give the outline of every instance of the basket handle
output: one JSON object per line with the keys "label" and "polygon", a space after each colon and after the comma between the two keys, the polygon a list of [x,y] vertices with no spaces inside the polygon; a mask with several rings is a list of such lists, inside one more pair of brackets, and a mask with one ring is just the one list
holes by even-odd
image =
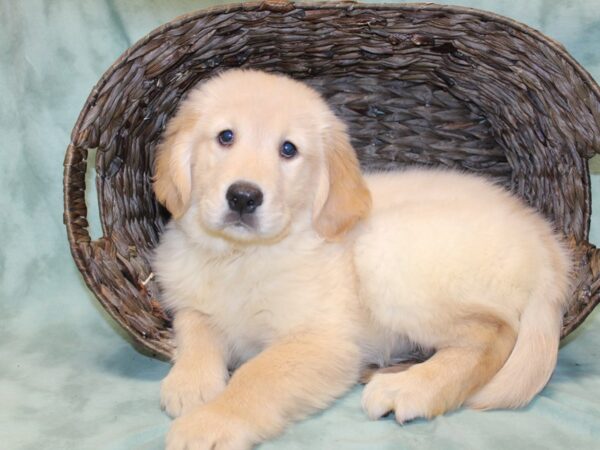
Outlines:
{"label": "basket handle", "polygon": [[85,269],[84,254],[87,253],[84,249],[89,249],[92,240],[89,231],[89,226],[87,218],[87,208],[85,200],[85,192],[86,186],[85,179],[87,168],[87,161],[88,149],[76,147],[71,141],[68,147],[65,157],[64,164],[63,192],[64,198],[64,208],[63,221],[67,229],[67,234],[72,254],[77,266],[84,276],[89,285],[88,276]]}
{"label": "basket handle", "polygon": [[577,328],[600,302],[600,250],[593,245],[587,242],[582,242],[574,246],[574,254],[578,275],[574,287],[576,300],[567,312],[561,335],[561,339],[565,337]]}

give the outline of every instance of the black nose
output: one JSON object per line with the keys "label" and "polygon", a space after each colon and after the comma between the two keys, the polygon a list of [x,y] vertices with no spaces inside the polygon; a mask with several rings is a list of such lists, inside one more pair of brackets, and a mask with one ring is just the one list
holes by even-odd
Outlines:
{"label": "black nose", "polygon": [[246,213],[252,213],[263,203],[263,195],[260,189],[254,185],[246,182],[236,182],[229,187],[226,194],[226,198],[230,209],[241,214]]}

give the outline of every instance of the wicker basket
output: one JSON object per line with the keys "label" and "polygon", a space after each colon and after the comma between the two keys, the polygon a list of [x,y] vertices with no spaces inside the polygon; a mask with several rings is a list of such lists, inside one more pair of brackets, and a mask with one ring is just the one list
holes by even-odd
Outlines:
{"label": "wicker basket", "polygon": [[[287,73],[316,87],[348,125],[363,168],[386,169],[410,165],[440,165],[488,174],[538,209],[566,234],[578,257],[579,275],[572,308],[566,313],[563,336],[577,327],[599,301],[599,252],[587,242],[590,218],[590,190],[587,160],[600,150],[600,90],[588,73],[560,45],[536,31],[503,17],[472,9],[425,4],[383,5],[344,3],[296,4],[270,1],[205,10],[179,18],[155,30],[124,53],[102,77],[90,95],[76,123],[66,155],[64,176],[65,218],[72,254],[85,280],[107,311],[143,346],[159,356],[168,357],[172,351],[170,320],[160,308],[158,286],[150,279],[149,256],[169,215],[157,204],[150,187],[155,146],[167,121],[188,89],[222,69],[243,66]],[[103,238],[93,241],[89,238],[85,197],[86,160],[89,149],[97,149],[96,170]]]}

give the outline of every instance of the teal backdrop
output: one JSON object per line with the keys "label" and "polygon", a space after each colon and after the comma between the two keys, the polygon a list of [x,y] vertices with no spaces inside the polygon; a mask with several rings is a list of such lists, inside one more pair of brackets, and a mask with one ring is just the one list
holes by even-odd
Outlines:
{"label": "teal backdrop", "polygon": [[[0,0],[0,449],[161,449],[170,420],[159,408],[159,383],[169,369],[169,364],[139,354],[97,304],[83,282],[71,258],[62,219],[62,163],[72,127],[92,87],[107,68],[129,46],[157,26],[181,14],[221,2],[181,0]],[[431,421],[418,420],[400,427],[391,418],[369,422],[360,410],[360,388],[355,388],[329,409],[289,428],[281,438],[260,446],[260,450],[291,449],[585,449],[600,448],[600,311],[596,311],[562,346],[557,370],[545,390],[526,408],[516,411],[476,412],[463,409]],[[600,0],[530,0],[521,2],[505,0],[456,0],[457,4],[490,10],[523,22],[562,42],[571,54],[600,81]],[[600,175],[592,175],[593,195],[592,243],[600,244]],[[99,232],[94,193],[90,190],[91,230],[95,237]]]}

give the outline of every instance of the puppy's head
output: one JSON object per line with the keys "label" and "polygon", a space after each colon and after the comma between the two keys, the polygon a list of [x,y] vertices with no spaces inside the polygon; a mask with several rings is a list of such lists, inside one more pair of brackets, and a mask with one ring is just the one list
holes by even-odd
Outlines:
{"label": "puppy's head", "polygon": [[184,217],[210,234],[235,242],[267,242],[279,239],[294,230],[312,226],[325,238],[332,239],[342,234],[368,213],[370,206],[370,194],[363,181],[355,154],[349,142],[345,126],[331,111],[316,91],[305,85],[284,76],[246,70],[230,70],[202,84],[191,91],[167,126],[163,140],[156,150],[154,189],[157,196],[177,220]]}

